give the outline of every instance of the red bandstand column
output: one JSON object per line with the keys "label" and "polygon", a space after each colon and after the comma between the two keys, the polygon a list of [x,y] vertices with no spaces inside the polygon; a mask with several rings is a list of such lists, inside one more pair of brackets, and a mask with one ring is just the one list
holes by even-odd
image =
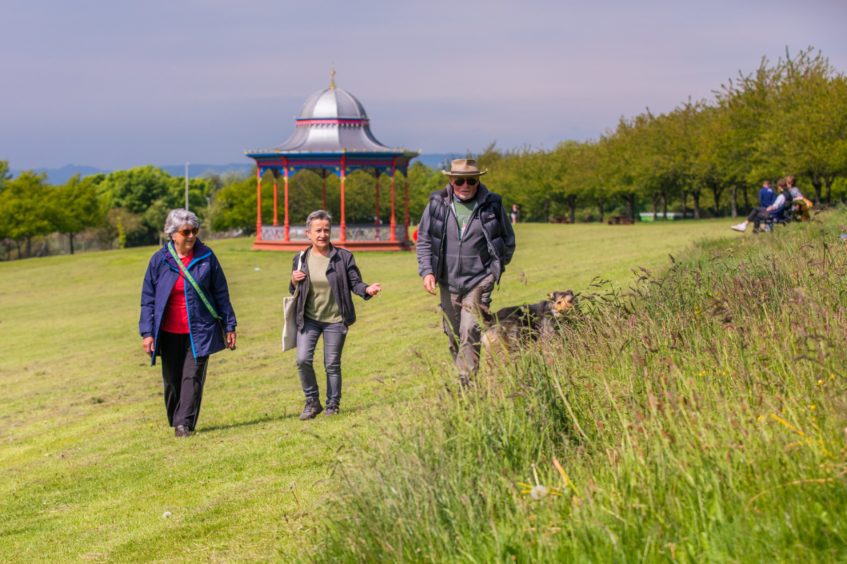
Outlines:
{"label": "red bandstand column", "polygon": [[379,170],[377,169],[375,173],[376,176],[375,181],[375,218],[374,222],[375,228],[375,238],[380,240],[380,229],[379,229],[381,221],[380,220],[380,191]]}
{"label": "red bandstand column", "polygon": [[284,242],[289,242],[290,240],[289,205],[289,169],[287,159],[284,166]]}
{"label": "red bandstand column", "polygon": [[278,174],[274,169],[273,174],[273,225],[276,226],[278,225]]}
{"label": "red bandstand column", "polygon": [[395,206],[396,196],[395,173],[396,175],[396,159],[392,160],[390,194],[391,204],[390,225],[390,242],[396,242],[396,211]]}
{"label": "red bandstand column", "polygon": [[341,216],[340,221],[340,243],[346,243],[346,223],[345,200],[345,187],[346,165],[346,156],[341,156],[340,181],[340,212]]}
{"label": "red bandstand column", "polygon": [[262,220],[261,197],[261,183],[262,185],[261,170],[257,165],[257,170],[256,174],[257,180],[257,225],[256,223],[257,240],[262,241]]}

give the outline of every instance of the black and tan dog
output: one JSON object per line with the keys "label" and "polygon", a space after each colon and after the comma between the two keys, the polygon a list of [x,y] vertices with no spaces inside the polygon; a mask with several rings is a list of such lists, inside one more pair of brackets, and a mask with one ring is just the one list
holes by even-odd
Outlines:
{"label": "black and tan dog", "polygon": [[571,290],[551,292],[546,300],[537,303],[503,308],[494,313],[483,313],[484,326],[481,342],[486,351],[490,353],[496,350],[504,352],[518,350],[522,344],[546,339],[555,333],[557,324],[563,317],[572,313],[576,305],[576,296]]}

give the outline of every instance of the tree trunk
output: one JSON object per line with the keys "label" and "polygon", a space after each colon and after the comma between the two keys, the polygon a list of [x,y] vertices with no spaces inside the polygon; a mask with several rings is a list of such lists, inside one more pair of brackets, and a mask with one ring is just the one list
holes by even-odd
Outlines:
{"label": "tree trunk", "polygon": [[597,203],[599,214],[599,220],[602,224],[605,220],[605,200],[599,200]]}
{"label": "tree trunk", "polygon": [[687,216],[687,207],[688,191],[684,190],[682,192],[682,217],[684,220]]}
{"label": "tree trunk", "polygon": [[738,188],[736,184],[733,184],[731,191],[731,214],[732,218],[737,218],[738,214],[737,200],[738,192]]}
{"label": "tree trunk", "polygon": [[831,197],[831,191],[832,185],[834,181],[834,177],[824,177],[824,184],[826,189],[824,199],[829,206],[832,202]]}
{"label": "tree trunk", "polygon": [[572,196],[567,198],[567,204],[569,212],[568,212],[570,224],[575,224],[576,214],[576,197]]}
{"label": "tree trunk", "polygon": [[628,211],[630,219],[634,222],[636,218],[635,219],[636,211],[636,194],[629,194],[625,196],[628,207]]}
{"label": "tree trunk", "polygon": [[74,233],[68,233],[69,247],[69,252],[72,256],[74,253]]}
{"label": "tree trunk", "polygon": [[811,181],[814,188],[815,194],[815,198],[814,202],[816,206],[820,206],[822,199],[822,183],[819,178],[813,177]]}
{"label": "tree trunk", "polygon": [[751,210],[751,206],[749,196],[749,190],[746,184],[743,186],[742,193],[744,201],[744,207],[745,211],[749,212]]}
{"label": "tree trunk", "polygon": [[26,237],[25,240],[25,248],[26,256],[27,258],[31,257],[31,237]]}
{"label": "tree trunk", "polygon": [[662,204],[662,209],[663,217],[666,221],[667,219],[668,215],[668,193],[665,191],[663,191],[661,196]]}
{"label": "tree trunk", "polygon": [[21,246],[20,241],[16,239],[14,242],[15,242],[17,253],[17,259],[19,260],[22,258],[21,253]]}
{"label": "tree trunk", "polygon": [[658,211],[660,196],[658,193],[654,193],[652,198],[653,216],[654,223],[658,217]]}
{"label": "tree trunk", "polygon": [[714,212],[716,217],[719,216],[720,208],[720,199],[723,192],[723,188],[717,185],[711,187],[714,197]]}
{"label": "tree trunk", "polygon": [[700,219],[701,215],[700,204],[700,190],[692,191],[693,205],[693,215],[694,219]]}

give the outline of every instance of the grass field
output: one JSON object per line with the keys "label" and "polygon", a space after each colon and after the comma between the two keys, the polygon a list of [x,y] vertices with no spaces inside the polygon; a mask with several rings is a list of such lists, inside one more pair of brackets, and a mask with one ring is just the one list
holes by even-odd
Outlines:
{"label": "grass field", "polygon": [[563,321],[555,338],[524,346],[480,374],[473,390],[463,394],[454,388],[418,400],[422,421],[410,428],[395,428],[337,468],[345,483],[312,559],[323,562],[847,562],[847,400],[847,250],[840,240],[847,214],[832,211],[807,224],[794,224],[769,235],[706,242],[681,257],[663,274],[641,271],[625,291],[600,286],[583,295],[578,310]]}
{"label": "grass field", "polygon": [[[0,406],[0,561],[68,560],[289,560],[315,544],[321,518],[336,509],[328,501],[341,485],[332,470],[337,460],[357,456],[357,448],[385,435],[387,429],[410,425],[424,405],[419,398],[434,398],[446,378],[433,376],[448,366],[446,340],[440,329],[435,299],[422,291],[413,254],[361,253],[356,256],[366,282],[381,282],[385,292],[367,304],[357,299],[358,323],[352,327],[345,348],[342,417],[303,422],[296,419],[303,402],[292,354],[279,351],[281,297],[286,290],[291,254],[251,252],[248,239],[211,242],[225,269],[239,323],[239,350],[215,355],[211,361],[197,434],[189,440],[175,440],[165,418],[159,367],[151,368],[137,336],[140,283],[153,247],[0,263]],[[518,253],[494,297],[495,307],[542,299],[548,291],[563,289],[583,290],[595,276],[629,285],[633,267],[660,268],[695,240],[734,236],[725,220],[612,227],[601,225],[518,225]]]}

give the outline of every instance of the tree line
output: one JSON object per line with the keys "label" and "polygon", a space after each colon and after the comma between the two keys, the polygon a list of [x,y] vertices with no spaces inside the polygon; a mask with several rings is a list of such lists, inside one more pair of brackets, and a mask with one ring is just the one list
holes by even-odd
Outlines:
{"label": "tree line", "polygon": [[533,221],[564,220],[603,220],[612,211],[635,219],[638,209],[666,216],[669,210],[695,218],[746,213],[756,202],[756,194],[763,180],[793,175],[808,198],[820,206],[845,199],[847,187],[847,80],[820,52],[810,48],[772,63],[764,59],[754,73],[740,74],[719,87],[711,100],[686,101],[669,113],[657,115],[648,110],[634,117],[621,119],[615,128],[596,140],[585,142],[565,141],[550,151],[522,150],[501,153],[492,145],[477,159],[492,171],[489,175],[498,192],[521,207],[524,218]]}
{"label": "tree line", "polygon": [[[640,209],[666,217],[669,211],[696,218],[746,213],[755,203],[760,181],[793,174],[807,197],[820,206],[847,198],[847,79],[818,51],[810,48],[772,63],[765,59],[753,73],[741,73],[715,90],[712,100],[686,101],[669,113],[655,114],[648,110],[634,117],[621,118],[616,127],[593,141],[565,141],[551,150],[527,148],[500,152],[493,143],[475,158],[491,172],[484,180],[510,204],[518,204],[525,221],[605,221],[610,214],[637,219]],[[45,253],[44,237],[61,233],[71,254],[79,234],[108,247],[147,245],[159,242],[166,211],[184,205],[184,180],[151,166],[74,178],[62,185],[49,185],[44,176],[29,171],[11,179],[8,162],[0,161],[0,238],[3,258],[22,258]],[[203,219],[205,230],[248,235],[255,234],[257,199],[255,175],[224,174],[189,180],[189,207]],[[390,213],[389,176],[359,172],[348,175],[345,186],[347,223],[389,222]],[[441,172],[417,162],[409,168],[407,177],[396,175],[396,219],[403,223],[404,182],[408,182],[411,223],[417,222],[430,192],[445,186]],[[309,170],[292,175],[289,184],[290,223],[301,224],[310,211],[323,207],[322,178]],[[273,216],[273,177],[268,171],[262,181],[262,222],[271,224]],[[339,218],[339,178],[330,174],[326,179],[326,209]],[[279,182],[279,223],[283,222],[281,178]],[[374,196],[378,183],[381,197],[378,213]]]}

